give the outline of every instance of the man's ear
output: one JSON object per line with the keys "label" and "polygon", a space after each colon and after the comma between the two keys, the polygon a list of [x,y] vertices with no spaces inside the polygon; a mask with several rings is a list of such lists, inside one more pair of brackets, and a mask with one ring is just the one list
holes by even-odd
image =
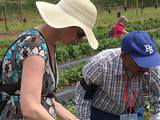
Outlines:
{"label": "man's ear", "polygon": [[120,57],[123,59],[125,55],[123,54],[125,53],[121,53]]}
{"label": "man's ear", "polygon": [[127,54],[122,52],[121,55],[122,60],[125,61],[127,56]]}

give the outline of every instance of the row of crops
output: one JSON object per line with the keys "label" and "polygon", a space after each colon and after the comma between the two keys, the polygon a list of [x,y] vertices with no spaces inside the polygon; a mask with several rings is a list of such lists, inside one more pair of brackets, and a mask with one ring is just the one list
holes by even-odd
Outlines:
{"label": "row of crops", "polygon": [[[99,42],[99,47],[96,51],[91,49],[91,48],[87,42],[85,42],[75,45],[65,46],[61,45],[58,47],[57,48],[57,59],[58,63],[64,63],[64,61],[70,61],[70,60],[82,58],[82,57],[94,54],[107,48],[111,48],[118,47],[120,44],[120,40],[118,39],[108,38],[107,35],[108,31],[109,33],[110,27],[108,27],[113,25],[108,25],[110,26],[97,26],[94,30],[95,35]],[[128,22],[126,26],[126,30],[128,31],[137,30],[148,30],[153,29],[160,28],[160,18],[150,18],[150,19],[142,21]]]}
{"label": "row of crops", "polygon": [[[106,37],[107,33],[108,27],[104,26],[97,26],[94,30],[95,35],[99,42],[99,46],[97,50],[93,50],[86,41],[82,42],[83,43],[67,46],[65,46],[61,44],[58,44],[56,58],[58,63],[61,64],[65,62],[77,59],[79,59],[86,56],[90,56],[95,54],[105,49],[114,48],[119,47],[120,45],[121,39],[117,39],[109,38]],[[84,64],[85,63],[82,63],[76,66],[73,66],[69,69],[68,69],[60,75],[60,87],[72,84],[77,82],[77,80],[81,80],[82,78],[81,74],[81,70]],[[129,22],[126,28],[128,31],[141,29],[143,30],[147,30],[155,28],[160,28],[160,18],[150,18],[150,19],[142,21]],[[1,59],[8,47],[13,41],[3,40],[1,40],[0,43],[0,57]],[[160,41],[157,40],[160,39],[160,30],[156,29],[158,30],[151,31],[149,32],[157,42],[158,48],[160,51]]]}
{"label": "row of crops", "polygon": [[[120,40],[115,39],[107,38],[107,33],[113,25],[108,25],[110,26],[97,26],[94,30],[95,35],[99,42],[99,47],[96,51],[92,50],[88,43],[87,42],[83,42],[79,44],[75,45],[66,46],[59,44],[57,48],[57,59],[58,63],[64,63],[64,62],[72,60],[82,58],[80,57],[91,55],[96,53],[104,49],[109,48],[113,48],[119,46],[120,42]],[[152,18],[142,21],[140,21],[128,22],[126,26],[126,30],[128,31],[137,30],[148,30],[153,29],[160,28],[160,18]],[[0,57],[2,57],[2,56],[6,50],[9,45],[10,45],[12,41],[2,40],[0,42],[0,48],[1,52],[0,53]]]}
{"label": "row of crops", "polygon": [[[70,68],[66,70],[62,73],[60,75],[60,87],[65,86],[71,85],[82,79],[81,71],[84,65],[85,65],[85,61],[84,61],[80,64],[71,66]],[[121,39],[117,39],[107,38],[105,37],[105,33],[104,31],[104,37],[100,36],[102,37],[100,41],[100,45],[98,49],[99,50],[97,50],[93,52],[92,53],[92,54],[96,54],[96,53],[101,51],[105,49],[114,48],[119,47],[120,45]],[[158,50],[160,53],[160,29],[158,29],[156,30],[147,32],[154,38],[155,42],[156,40]],[[103,31],[102,29],[104,29],[105,32],[105,30],[105,28],[102,28],[101,27],[101,31]]]}

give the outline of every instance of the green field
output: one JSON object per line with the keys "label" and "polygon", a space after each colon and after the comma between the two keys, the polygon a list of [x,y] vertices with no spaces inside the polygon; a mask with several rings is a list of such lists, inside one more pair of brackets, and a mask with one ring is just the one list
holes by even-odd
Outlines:
{"label": "green field", "polygon": [[[17,31],[23,31],[27,29],[38,25],[42,23],[43,23],[43,21],[39,15],[38,12],[32,11],[28,12],[23,13],[24,17],[28,18],[27,19],[27,23],[23,23],[18,20],[19,16],[16,14],[8,14],[7,21],[9,29],[10,32]],[[141,15],[141,12],[139,8],[138,15],[136,15],[136,9],[128,9],[127,12],[123,12],[125,11],[121,10],[121,15],[124,15],[128,17],[129,21],[144,20],[150,18],[159,17],[160,15],[160,9],[156,9],[152,7],[149,8],[145,8],[143,11],[143,15]],[[116,22],[117,18],[116,19],[117,13],[117,11],[112,11],[112,14],[109,14],[108,11],[104,10],[103,11],[99,10],[98,13],[96,25],[97,26],[101,25],[106,26],[110,24],[114,24]],[[0,23],[0,33],[6,31],[5,28],[4,21],[1,20]]]}
{"label": "green field", "polygon": [[[27,18],[27,22],[23,23],[18,20],[19,16],[16,14],[9,15],[8,14],[7,19],[9,30],[10,31],[6,31],[5,28],[4,21],[0,19],[0,47],[2,46],[4,47],[0,49],[0,58],[2,57],[5,52],[7,48],[15,39],[19,33],[33,27],[43,23],[43,21],[37,12],[31,11],[33,12],[27,12],[23,13],[26,18]],[[105,37],[106,31],[106,27],[111,24],[114,24],[116,21],[117,11],[112,11],[112,14],[110,14],[106,11],[104,10],[102,11],[98,11],[98,15],[95,29],[94,30],[95,34],[98,39],[102,43],[100,47],[98,52],[104,49],[112,47],[118,47],[119,45],[119,41],[109,39]],[[60,62],[65,60],[66,57],[67,59],[69,54],[71,57],[69,58],[72,58],[77,59],[82,57],[85,52],[85,55],[90,55],[92,52],[89,47],[85,44],[82,46],[75,46],[68,48],[63,47],[65,46],[59,47],[61,48],[56,51],[60,53],[56,55],[59,56],[59,60]],[[130,22],[136,21],[140,22],[152,18],[160,18],[160,9],[156,9],[152,7],[153,8],[144,8],[142,16],[140,9],[138,15],[136,15],[136,10],[134,9],[129,9],[127,12],[121,11],[121,15],[123,15],[127,16]],[[71,82],[75,83],[82,78],[81,73],[81,66],[77,67],[78,66],[70,68],[70,69],[65,71],[62,75],[60,73],[60,86],[66,86],[70,84],[69,80],[71,80]],[[152,31],[152,36],[155,38],[160,50],[160,30],[158,30],[153,33]],[[68,102],[66,106],[69,110],[75,114],[75,103],[73,102]],[[136,24],[134,28],[139,28],[141,24]],[[155,21],[155,25],[157,25],[158,27],[159,20],[157,24]],[[146,114],[150,114],[150,111],[147,111]],[[146,115],[146,119],[144,120],[148,120],[147,117],[150,115]],[[154,29],[154,27],[151,23],[149,27],[149,29],[151,25]],[[147,28],[146,25],[141,28]],[[132,30],[134,30],[131,28],[127,28]],[[75,51],[74,53],[70,51]],[[140,25],[138,27],[136,25]],[[67,55],[63,54],[66,53]],[[63,58],[64,60],[61,59]]]}
{"label": "green field", "polygon": [[[139,20],[142,21],[146,19],[151,18],[160,17],[160,9],[156,9],[152,7],[148,7],[150,8],[146,8],[143,10],[143,14],[141,16],[141,11],[139,8],[138,15],[136,15],[136,9],[128,9],[127,12],[124,12],[122,9],[121,11],[121,15],[125,15],[129,20],[130,21],[135,21]],[[97,21],[96,25],[109,25],[107,24],[115,23],[116,21],[117,12],[115,11],[112,12],[112,14],[108,14],[108,12],[106,11],[99,11],[98,14]]]}

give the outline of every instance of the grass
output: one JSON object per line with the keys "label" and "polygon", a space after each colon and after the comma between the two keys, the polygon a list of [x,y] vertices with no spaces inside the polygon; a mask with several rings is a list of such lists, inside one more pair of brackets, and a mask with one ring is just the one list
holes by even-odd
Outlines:
{"label": "grass", "polygon": [[[43,23],[43,21],[40,16],[39,17],[38,11],[33,10],[31,11],[24,11],[23,14],[27,19],[27,23],[23,23],[18,20],[19,18],[19,17],[16,13],[8,14],[7,18],[8,22],[7,21],[10,33],[11,32],[16,31],[23,31],[27,29],[38,25],[42,23]],[[128,9],[127,12],[123,12],[125,11],[121,10],[121,15],[124,15],[128,17],[129,21],[142,20],[148,19],[148,18],[160,16],[160,9],[156,9],[153,7],[148,7],[150,8],[145,8],[143,11],[143,15],[141,15],[140,10],[139,8],[139,13],[137,17],[136,13],[136,9]],[[98,13],[97,19],[96,26],[99,25],[104,25],[106,26],[110,24],[114,24],[116,21],[117,20],[116,15],[117,17],[117,13],[116,11],[112,11],[112,14],[110,14],[105,10],[99,10]],[[4,21],[1,20],[0,23],[0,32],[4,32],[6,31],[5,28]]]}
{"label": "grass", "polygon": [[[23,31],[35,26],[36,26],[43,23],[43,19],[41,19],[41,18],[38,13],[39,12],[32,11],[28,11],[30,12],[26,12],[23,16],[25,19],[26,17],[27,22],[25,23],[20,21],[20,17],[15,13],[11,15],[9,14],[7,17],[7,25],[9,29],[9,32],[18,31]],[[5,25],[3,20],[1,20],[0,23],[0,32],[6,32]]]}
{"label": "grass", "polygon": [[[152,18],[160,16],[160,9],[156,9],[152,7],[147,7],[149,8],[145,8],[143,11],[143,15],[141,15],[141,13],[140,8],[137,16],[136,13],[136,9],[128,9],[127,12],[124,12],[122,9],[121,11],[121,15],[125,15],[129,20],[130,21],[135,21],[140,20],[140,21],[150,18]],[[117,18],[116,19],[117,13],[116,11],[111,12],[113,13],[111,14],[110,14],[106,11],[98,11],[97,21],[96,26],[99,25],[106,25],[106,26],[110,24],[114,24],[116,22]]]}

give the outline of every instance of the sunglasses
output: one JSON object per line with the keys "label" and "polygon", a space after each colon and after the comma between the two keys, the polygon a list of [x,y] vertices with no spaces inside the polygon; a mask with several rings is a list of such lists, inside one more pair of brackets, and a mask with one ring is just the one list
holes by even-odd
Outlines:
{"label": "sunglasses", "polygon": [[77,33],[78,40],[79,39],[81,39],[86,36],[85,33],[81,28]]}

